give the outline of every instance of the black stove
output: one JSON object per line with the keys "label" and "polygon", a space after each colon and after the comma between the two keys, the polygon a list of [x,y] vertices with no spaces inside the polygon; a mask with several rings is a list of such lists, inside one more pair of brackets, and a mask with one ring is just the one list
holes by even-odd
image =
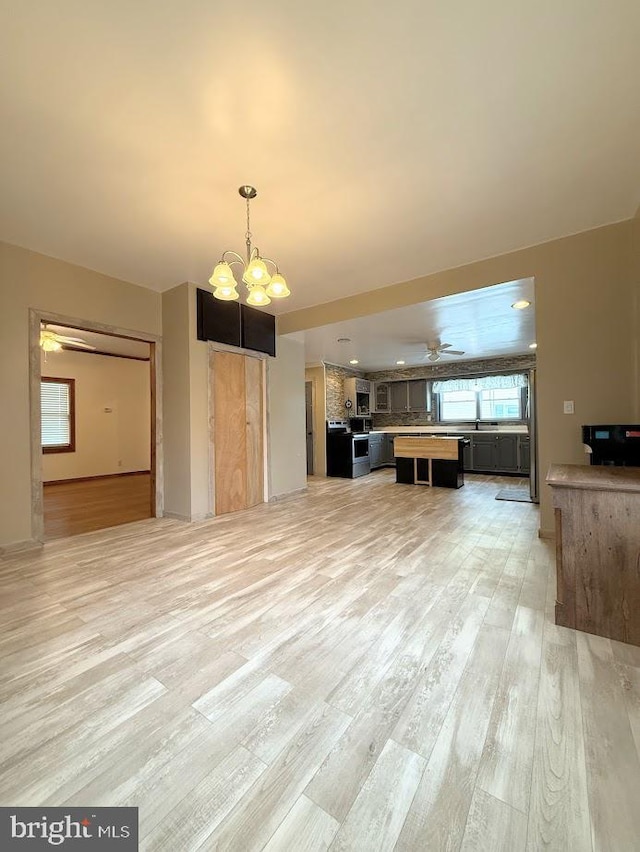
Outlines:
{"label": "black stove", "polygon": [[370,470],[369,447],[369,436],[366,432],[351,432],[348,420],[327,420],[327,429],[326,453],[327,457],[327,476],[346,478],[356,478],[368,474]]}

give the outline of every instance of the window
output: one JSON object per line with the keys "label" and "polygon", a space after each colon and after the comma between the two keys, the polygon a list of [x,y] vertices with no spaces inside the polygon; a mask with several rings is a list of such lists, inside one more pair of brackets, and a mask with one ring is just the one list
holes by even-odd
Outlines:
{"label": "window", "polygon": [[504,419],[515,420],[522,419],[522,406],[521,404],[522,396],[520,388],[508,388],[504,389],[481,390],[479,402],[480,404],[480,420],[497,420]]}
{"label": "window", "polygon": [[452,420],[469,421],[477,419],[477,395],[475,391],[447,391],[439,394],[440,406],[440,420]]}
{"label": "window", "polygon": [[41,382],[41,440],[43,452],[48,453],[75,452],[75,380],[62,378],[43,378]]}
{"label": "window", "polygon": [[526,386],[519,376],[506,376],[502,377],[484,377],[472,379],[444,380],[440,382],[434,382],[434,389],[438,402],[438,416],[441,421],[476,421],[523,420],[526,415],[526,407],[527,393]]}

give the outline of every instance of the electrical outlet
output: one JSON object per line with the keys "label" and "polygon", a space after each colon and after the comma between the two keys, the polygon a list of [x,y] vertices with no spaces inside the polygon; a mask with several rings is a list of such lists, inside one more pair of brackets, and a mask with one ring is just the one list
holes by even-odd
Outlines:
{"label": "electrical outlet", "polygon": [[574,400],[565,400],[563,403],[563,413],[571,415],[575,413],[574,410]]}

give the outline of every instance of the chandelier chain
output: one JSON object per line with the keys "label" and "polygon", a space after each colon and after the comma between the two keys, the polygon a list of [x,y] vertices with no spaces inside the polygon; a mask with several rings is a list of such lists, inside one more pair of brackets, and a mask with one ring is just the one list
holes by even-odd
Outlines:
{"label": "chandelier chain", "polygon": [[247,214],[247,229],[245,237],[246,238],[247,256],[247,262],[250,262],[251,258],[251,248],[252,234],[250,228],[250,200],[247,196],[246,202]]}

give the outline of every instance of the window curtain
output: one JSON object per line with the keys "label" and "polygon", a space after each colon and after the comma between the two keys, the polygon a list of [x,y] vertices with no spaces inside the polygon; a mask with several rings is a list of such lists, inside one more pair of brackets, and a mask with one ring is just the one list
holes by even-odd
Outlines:
{"label": "window curtain", "polygon": [[511,375],[495,375],[476,378],[457,378],[435,381],[433,383],[433,393],[441,393],[447,391],[473,391],[497,389],[520,388],[528,386],[528,380],[526,374],[513,374]]}

